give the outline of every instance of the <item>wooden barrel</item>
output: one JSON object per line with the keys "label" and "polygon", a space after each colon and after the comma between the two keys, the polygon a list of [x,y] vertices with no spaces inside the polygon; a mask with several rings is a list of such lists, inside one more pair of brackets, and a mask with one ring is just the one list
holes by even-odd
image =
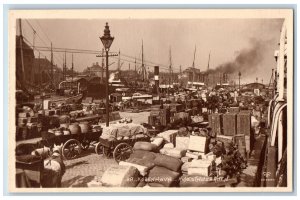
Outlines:
{"label": "wooden barrel", "polygon": [[85,133],[84,134],[89,132],[90,130],[90,126],[86,123],[80,123],[79,125],[81,129],[81,133]]}
{"label": "wooden barrel", "polygon": [[77,124],[73,123],[75,124],[71,124],[69,125],[69,129],[71,133],[72,134],[81,134],[81,127]]}
{"label": "wooden barrel", "polygon": [[58,129],[54,131],[55,136],[59,136],[63,135],[63,132],[60,130]]}
{"label": "wooden barrel", "polygon": [[70,123],[70,117],[67,115],[61,115],[59,118],[59,120],[61,124]]}
{"label": "wooden barrel", "polygon": [[60,123],[60,128],[68,129],[69,127],[69,123],[62,123],[61,125]]}

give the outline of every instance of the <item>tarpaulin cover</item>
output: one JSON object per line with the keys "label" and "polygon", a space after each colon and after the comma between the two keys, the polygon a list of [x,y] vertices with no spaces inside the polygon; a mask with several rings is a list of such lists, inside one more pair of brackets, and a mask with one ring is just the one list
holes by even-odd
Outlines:
{"label": "tarpaulin cover", "polygon": [[105,139],[121,137],[131,137],[141,133],[147,133],[147,129],[143,127],[144,126],[137,124],[131,123],[129,124],[112,124],[108,127],[103,127],[103,132],[101,138]]}

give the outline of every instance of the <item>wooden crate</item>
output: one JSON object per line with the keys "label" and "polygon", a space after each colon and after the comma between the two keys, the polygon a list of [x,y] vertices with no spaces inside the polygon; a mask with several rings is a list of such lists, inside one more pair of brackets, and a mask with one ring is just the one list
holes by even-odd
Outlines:
{"label": "wooden crate", "polygon": [[238,113],[240,109],[238,108],[240,107],[229,107],[228,110],[230,113]]}
{"label": "wooden crate", "polygon": [[215,137],[215,135],[220,135],[224,134],[222,132],[222,114],[216,113],[212,114],[211,113],[208,117],[209,125],[212,129],[212,131]]}
{"label": "wooden crate", "polygon": [[236,135],[237,118],[237,114],[235,113],[225,113],[227,114],[223,114],[223,134],[226,136],[232,136]]}
{"label": "wooden crate", "polygon": [[154,126],[159,119],[158,116],[148,116],[148,124],[151,124],[149,125]]}
{"label": "wooden crate", "polygon": [[169,122],[170,124],[170,110],[168,109],[161,109],[159,115],[161,123],[161,125],[166,126]]}
{"label": "wooden crate", "polygon": [[251,129],[251,118],[250,113],[239,113],[237,116],[237,134],[239,134],[250,135]]}

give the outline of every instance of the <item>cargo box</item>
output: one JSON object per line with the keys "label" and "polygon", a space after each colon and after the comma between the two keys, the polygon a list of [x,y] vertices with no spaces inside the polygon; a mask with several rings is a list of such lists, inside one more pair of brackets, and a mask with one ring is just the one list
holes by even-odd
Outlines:
{"label": "cargo box", "polygon": [[230,113],[238,113],[240,109],[238,108],[240,107],[229,107],[228,110]]}
{"label": "cargo box", "polygon": [[212,130],[213,136],[220,135],[222,135],[223,134],[222,129],[222,114],[216,113],[212,114],[211,113],[208,117],[209,125],[210,126]]}
{"label": "cargo box", "polygon": [[236,135],[237,118],[237,114],[235,113],[225,113],[227,114],[223,114],[223,121],[222,119],[223,125],[223,134],[226,136],[232,136]]}
{"label": "cargo box", "polygon": [[239,134],[250,135],[251,129],[251,118],[250,113],[239,113],[237,116],[237,134]]}

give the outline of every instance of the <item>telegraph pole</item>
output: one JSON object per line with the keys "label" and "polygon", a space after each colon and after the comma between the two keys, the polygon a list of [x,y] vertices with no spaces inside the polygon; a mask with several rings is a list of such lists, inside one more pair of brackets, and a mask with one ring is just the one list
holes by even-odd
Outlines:
{"label": "telegraph pole", "polygon": [[120,74],[120,48],[119,50],[118,63],[118,71]]}
{"label": "telegraph pole", "polygon": [[143,76],[142,80],[145,81],[145,77],[146,71],[145,73],[146,69],[145,71],[144,58],[143,45],[143,39],[142,42],[142,76]]}
{"label": "telegraph pole", "polygon": [[52,86],[54,86],[54,81],[53,78],[54,80],[53,67],[53,55],[52,42],[51,43],[51,78]]}
{"label": "telegraph pole", "polygon": [[72,55],[72,69],[71,71],[72,75],[71,73],[72,79],[72,84],[73,82],[73,76],[74,70],[73,57],[73,53]]}
{"label": "telegraph pole", "polygon": [[[104,61],[104,57],[102,57],[102,64],[101,68],[102,66],[101,75],[101,79],[103,82],[104,74],[104,70],[105,66],[103,65],[105,65]],[[104,55],[104,48],[102,48],[102,55]]]}
{"label": "telegraph pole", "polygon": [[65,66],[64,64],[65,68],[65,81],[67,78],[67,68],[66,55],[66,50],[65,53]]}

